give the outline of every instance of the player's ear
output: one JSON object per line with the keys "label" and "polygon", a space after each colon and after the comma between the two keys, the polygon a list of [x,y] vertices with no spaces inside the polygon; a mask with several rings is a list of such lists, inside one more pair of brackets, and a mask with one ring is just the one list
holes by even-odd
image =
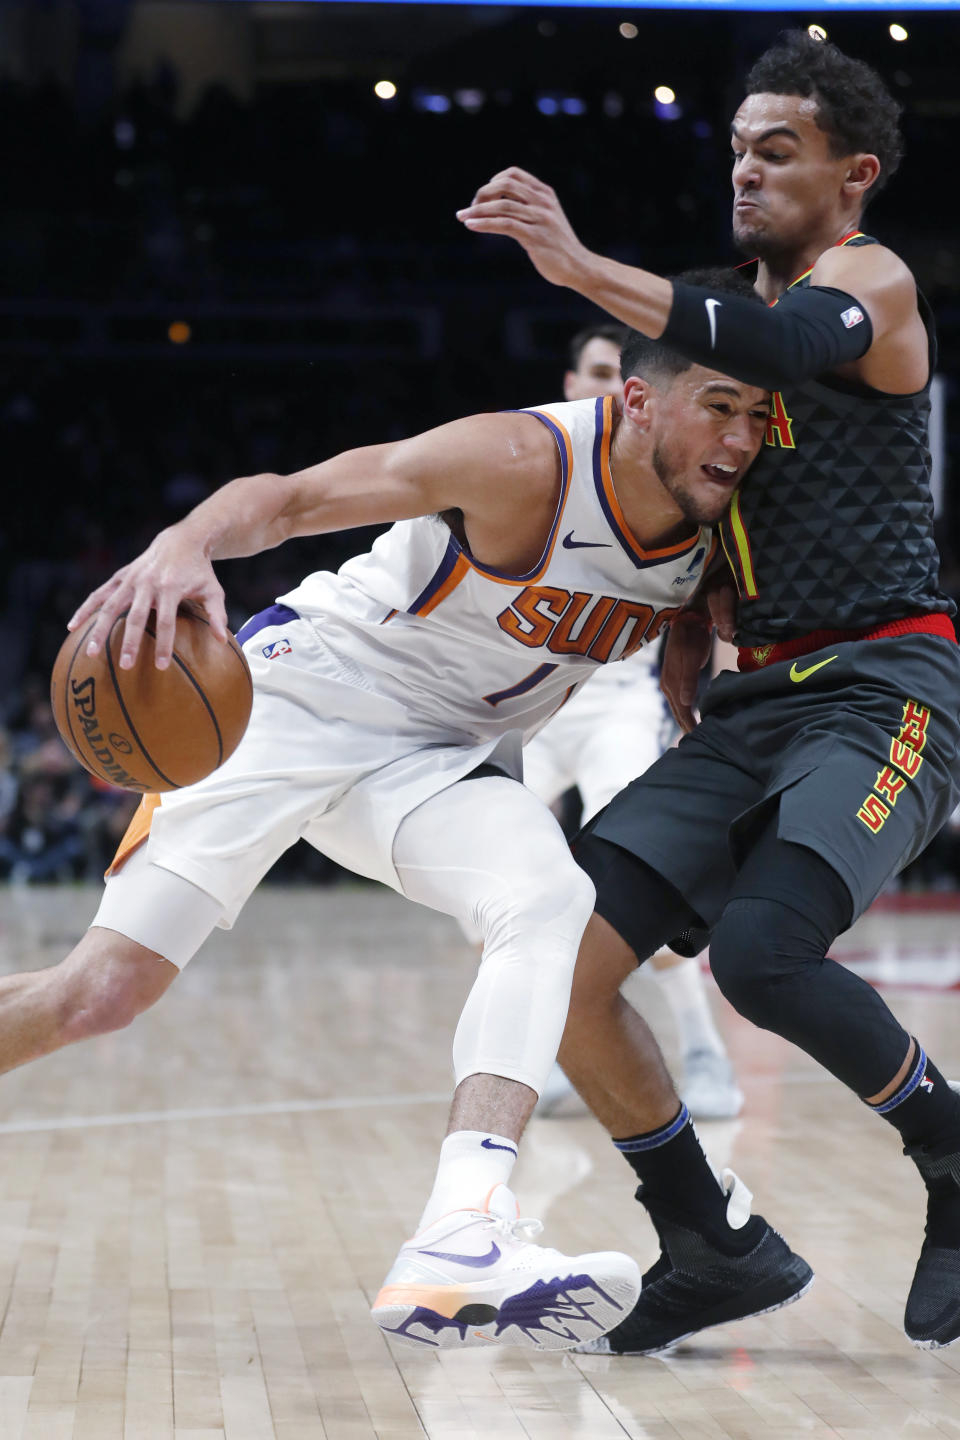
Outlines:
{"label": "player's ear", "polygon": [[881,166],[877,156],[870,153],[859,153],[850,157],[844,184],[844,190],[848,196],[858,196],[863,204],[869,190],[874,184],[880,172]]}
{"label": "player's ear", "polygon": [[639,376],[632,375],[625,378],[623,394],[623,416],[642,429],[646,429],[650,422],[650,400],[654,393],[654,387],[646,380]]}
{"label": "player's ear", "polygon": [[576,376],[574,371],[569,370],[565,372],[563,382],[563,392],[565,400],[571,400],[575,397],[571,392],[575,384]]}

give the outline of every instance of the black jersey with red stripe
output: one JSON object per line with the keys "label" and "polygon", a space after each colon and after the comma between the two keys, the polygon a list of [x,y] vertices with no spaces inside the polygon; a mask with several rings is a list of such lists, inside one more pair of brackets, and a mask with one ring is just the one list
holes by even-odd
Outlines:
{"label": "black jersey with red stripe", "polygon": [[[931,382],[914,394],[897,397],[826,374],[776,393],[765,443],[722,525],[722,539],[740,589],[738,643],[756,648],[823,629],[864,630],[911,614],[954,613],[954,603],[938,590],[939,558],[934,539],[928,436]],[[930,308],[918,292],[920,310],[929,338],[931,377],[937,352]],[[842,243],[851,246],[875,244],[873,238],[855,233]],[[789,288],[809,286],[809,273]]]}

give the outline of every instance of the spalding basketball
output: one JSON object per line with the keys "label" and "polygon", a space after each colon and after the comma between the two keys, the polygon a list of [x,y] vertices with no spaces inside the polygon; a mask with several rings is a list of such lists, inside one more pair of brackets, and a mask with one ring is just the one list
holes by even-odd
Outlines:
{"label": "spalding basketball", "polygon": [[67,637],[56,660],[51,679],[51,701],[59,733],[72,753],[90,772],[113,785],[141,793],[172,790],[198,781],[216,769],[236,748],[246,729],[252,707],[252,682],[246,660],[234,637],[219,642],[200,608],[185,601],[179,608],[172,661],[165,671],[155,667],[155,614],[151,612],[134,668],[122,671],[119,664],[126,612],[117,618],[100,653],[90,658],[84,651],[97,617]]}

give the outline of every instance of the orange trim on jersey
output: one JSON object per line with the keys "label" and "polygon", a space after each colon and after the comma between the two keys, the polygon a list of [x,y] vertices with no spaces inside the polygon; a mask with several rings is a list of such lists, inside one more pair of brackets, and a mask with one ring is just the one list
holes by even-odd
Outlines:
{"label": "orange trim on jersey", "polygon": [[610,463],[610,454],[614,412],[612,396],[606,396],[603,402],[603,428],[600,440],[599,459],[599,473],[605,499],[623,540],[640,560],[664,559],[688,550],[698,543],[701,533],[700,529],[674,545],[656,549],[644,550],[636,540],[628,526],[615,491]]}
{"label": "orange trim on jersey", "polygon": [[487,566],[463,552],[463,557],[470,567],[486,578],[505,585],[532,584],[542,578],[548,568],[560,530],[562,517],[570,491],[573,462],[572,442],[568,431],[556,418],[546,412],[532,408],[518,413],[533,415],[553,433],[561,456],[561,491],[556,512],[544,553],[536,567],[528,573],[518,576]]}
{"label": "orange trim on jersey", "polygon": [[148,793],[143,796],[121,840],[115,855],[105,874],[105,879],[117,873],[132,853],[146,841],[149,835],[154,813],[161,803],[162,795],[155,793]]}
{"label": "orange trim on jersey", "polygon": [[418,609],[412,613],[422,616],[428,615],[446,599],[460,583],[468,572],[470,567],[467,557],[462,552],[458,557],[448,577],[429,599]]}

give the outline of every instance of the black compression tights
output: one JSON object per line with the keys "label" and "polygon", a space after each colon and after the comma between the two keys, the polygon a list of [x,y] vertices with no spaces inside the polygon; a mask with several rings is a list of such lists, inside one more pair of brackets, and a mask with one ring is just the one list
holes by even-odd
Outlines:
{"label": "black compression tights", "polygon": [[[710,942],[710,964],[720,989],[738,1011],[758,1026],[779,1034],[801,1048],[863,1099],[883,1091],[901,1068],[911,1039],[872,986],[825,954],[835,937],[849,925],[852,906],[849,892],[835,870],[812,850],[777,838],[775,815],[743,864]],[[643,961],[687,926],[701,923],[675,890],[641,860],[587,832],[576,845],[576,856],[597,886],[597,909]]]}
{"label": "black compression tights", "polygon": [[812,850],[777,838],[775,815],[742,867],[710,941],[710,965],[720,989],[739,1012],[760,1027],[777,1033],[802,1049],[862,1098],[878,1094],[894,1079],[908,1052],[910,1037],[871,985],[825,954],[835,937],[849,924],[852,907],[849,891],[835,870]]}

